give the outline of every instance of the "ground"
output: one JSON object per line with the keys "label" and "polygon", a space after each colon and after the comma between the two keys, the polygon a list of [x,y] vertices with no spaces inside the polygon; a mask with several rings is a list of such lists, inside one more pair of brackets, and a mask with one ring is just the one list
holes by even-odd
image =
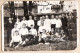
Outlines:
{"label": "ground", "polygon": [[76,41],[66,41],[64,42],[59,42],[47,44],[42,44],[30,45],[25,47],[21,47],[21,46],[15,49],[15,48],[8,47],[5,43],[5,51],[48,51],[61,50],[72,50],[76,49],[77,45],[76,46]]}

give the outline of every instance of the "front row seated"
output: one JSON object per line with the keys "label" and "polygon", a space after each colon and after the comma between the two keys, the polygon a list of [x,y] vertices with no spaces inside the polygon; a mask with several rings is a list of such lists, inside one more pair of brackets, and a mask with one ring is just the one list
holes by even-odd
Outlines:
{"label": "front row seated", "polygon": [[[13,29],[12,30],[12,39],[9,45],[10,47],[14,47],[15,48],[19,47],[19,45],[24,46],[33,44],[44,43],[44,44],[47,43],[51,43],[57,41],[65,41],[64,38],[66,37],[63,30],[61,30],[61,34],[60,35],[57,31],[55,34],[53,30],[51,30],[50,34],[48,31],[47,33],[45,29],[41,30],[43,31],[37,34],[37,30],[35,29],[34,29],[33,25],[31,25],[31,29],[29,31],[26,27],[26,24],[23,24],[21,29],[17,30],[16,28],[17,24],[15,24]],[[14,31],[14,29],[15,29],[15,30]]]}

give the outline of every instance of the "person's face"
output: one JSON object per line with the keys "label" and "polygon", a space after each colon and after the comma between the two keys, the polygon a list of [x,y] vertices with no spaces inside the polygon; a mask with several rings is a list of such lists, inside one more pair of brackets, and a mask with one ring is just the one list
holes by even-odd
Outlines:
{"label": "person's face", "polygon": [[12,21],[12,18],[9,18],[9,21]]}
{"label": "person's face", "polygon": [[63,16],[59,15],[59,19],[60,18]]}
{"label": "person's face", "polygon": [[15,24],[14,27],[15,29],[17,26],[17,24]]}
{"label": "person's face", "polygon": [[29,19],[32,19],[32,16],[29,16]]}
{"label": "person's face", "polygon": [[26,28],[26,24],[24,24],[23,23],[22,28]]}
{"label": "person's face", "polygon": [[65,17],[65,14],[62,14],[62,17]]}
{"label": "person's face", "polygon": [[27,18],[23,17],[23,21],[24,20]]}
{"label": "person's face", "polygon": [[40,17],[40,20],[42,20],[42,17]]}
{"label": "person's face", "polygon": [[44,18],[46,17],[42,16],[43,19],[46,19]]}
{"label": "person's face", "polygon": [[61,32],[64,32],[62,29]]}
{"label": "person's face", "polygon": [[37,17],[34,17],[34,19],[37,19]]}
{"label": "person's face", "polygon": [[21,22],[20,21],[17,17],[17,22]]}
{"label": "person's face", "polygon": [[32,29],[35,27],[31,26],[31,30]]}
{"label": "person's face", "polygon": [[58,19],[58,16],[56,16],[56,19]]}
{"label": "person's face", "polygon": [[45,32],[46,34],[46,30],[42,30],[44,34]]}
{"label": "person's face", "polygon": [[46,19],[49,19],[47,15],[46,14]]}
{"label": "person's face", "polygon": [[51,18],[54,19],[54,15],[52,15]]}
{"label": "person's face", "polygon": [[44,22],[42,20],[41,23],[42,27],[44,24]]}

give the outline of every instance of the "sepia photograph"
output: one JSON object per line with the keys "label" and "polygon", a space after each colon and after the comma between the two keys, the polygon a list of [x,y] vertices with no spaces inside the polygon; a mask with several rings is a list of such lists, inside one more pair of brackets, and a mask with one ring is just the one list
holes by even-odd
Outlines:
{"label": "sepia photograph", "polygon": [[63,1],[59,0],[57,1],[9,1],[5,2],[2,6],[2,50],[5,51],[53,51],[57,50],[55,51],[62,50],[75,50],[77,46],[77,16],[78,6],[78,2],[76,1]]}

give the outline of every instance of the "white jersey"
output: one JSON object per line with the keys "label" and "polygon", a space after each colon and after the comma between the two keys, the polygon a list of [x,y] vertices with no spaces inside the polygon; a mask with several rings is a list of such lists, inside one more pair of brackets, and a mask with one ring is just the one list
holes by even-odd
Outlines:
{"label": "white jersey", "polygon": [[37,24],[39,26],[41,26],[41,20],[39,20]]}
{"label": "white jersey", "polygon": [[56,19],[54,18],[55,19],[51,19],[51,24],[56,24]]}
{"label": "white jersey", "polygon": [[62,23],[60,19],[59,19],[57,20],[56,21],[56,28],[60,28],[62,25]]}
{"label": "white jersey", "polygon": [[15,36],[12,34],[16,31],[19,31],[19,29],[17,28],[13,28],[11,31],[11,36]]}
{"label": "white jersey", "polygon": [[19,32],[20,35],[27,35],[28,33],[28,29],[26,28],[21,28]]}
{"label": "white jersey", "polygon": [[21,22],[16,22],[18,30],[19,29],[21,28]]}
{"label": "white jersey", "polygon": [[31,34],[33,35],[37,35],[37,30],[35,29],[30,29]]}
{"label": "white jersey", "polygon": [[15,36],[13,36],[12,39],[13,42],[18,42],[22,41],[21,36],[19,35]]}
{"label": "white jersey", "polygon": [[42,33],[41,39],[42,38],[46,38],[47,36],[47,35]]}
{"label": "white jersey", "polygon": [[43,29],[45,29],[45,26],[40,26],[38,30],[38,32],[43,32]]}
{"label": "white jersey", "polygon": [[44,24],[44,26],[50,27],[51,25],[50,19],[45,19]]}
{"label": "white jersey", "polygon": [[28,27],[31,27],[32,24],[34,27],[34,20],[28,20]]}
{"label": "white jersey", "polygon": [[28,25],[28,21],[26,20],[22,20],[21,23],[21,28],[24,22],[25,23],[27,27]]}

